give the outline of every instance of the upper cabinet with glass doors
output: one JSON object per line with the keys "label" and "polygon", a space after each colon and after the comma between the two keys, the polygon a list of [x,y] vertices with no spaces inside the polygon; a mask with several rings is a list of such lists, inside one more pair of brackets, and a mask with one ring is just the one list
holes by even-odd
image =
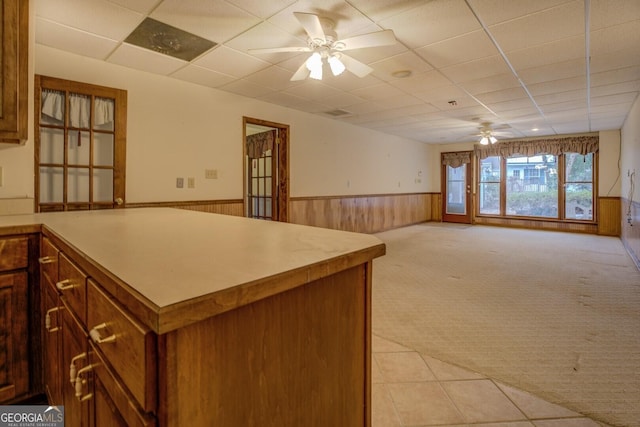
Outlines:
{"label": "upper cabinet with glass doors", "polygon": [[124,206],[125,194],[126,112],[127,92],[122,90],[36,75],[36,114],[35,161],[36,173],[35,188],[37,212],[100,209]]}

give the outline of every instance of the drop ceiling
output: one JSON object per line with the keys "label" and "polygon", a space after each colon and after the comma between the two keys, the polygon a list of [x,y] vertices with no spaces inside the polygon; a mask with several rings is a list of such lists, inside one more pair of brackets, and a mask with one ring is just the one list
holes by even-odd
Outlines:
{"label": "drop ceiling", "polygon": [[[418,141],[438,144],[474,141],[482,123],[489,122],[499,139],[519,138],[620,129],[640,91],[640,0],[321,0],[34,0],[36,43],[127,67],[167,76]],[[249,49],[306,45],[307,36],[292,12],[314,13],[333,21],[339,39],[391,28],[398,41],[395,45],[349,51],[349,55],[372,67],[374,71],[363,79],[347,72],[335,77],[326,72],[323,80],[289,81],[309,53],[248,54]],[[147,17],[212,42],[212,47],[188,62],[124,41]]]}

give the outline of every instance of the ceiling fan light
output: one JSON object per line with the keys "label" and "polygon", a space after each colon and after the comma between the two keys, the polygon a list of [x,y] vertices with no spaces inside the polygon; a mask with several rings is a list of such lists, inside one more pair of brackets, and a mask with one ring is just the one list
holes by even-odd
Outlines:
{"label": "ceiling fan light", "polygon": [[307,59],[306,64],[307,69],[313,73],[314,70],[320,69],[320,73],[321,75],[322,63],[322,59],[320,53],[316,52],[315,52]]}
{"label": "ceiling fan light", "polygon": [[497,142],[497,140],[494,136],[490,136],[489,139],[490,143],[493,144]]}
{"label": "ceiling fan light", "polygon": [[320,65],[310,70],[310,74],[309,77],[316,80],[322,80],[322,73],[323,75],[322,69],[322,65],[320,62]]}
{"label": "ceiling fan light", "polygon": [[345,66],[340,60],[337,56],[333,55],[328,57],[328,61],[331,69],[334,76],[337,76],[341,74],[346,68]]}
{"label": "ceiling fan light", "polygon": [[488,145],[489,143],[489,139],[485,136],[483,136],[480,140],[480,144],[483,145]]}

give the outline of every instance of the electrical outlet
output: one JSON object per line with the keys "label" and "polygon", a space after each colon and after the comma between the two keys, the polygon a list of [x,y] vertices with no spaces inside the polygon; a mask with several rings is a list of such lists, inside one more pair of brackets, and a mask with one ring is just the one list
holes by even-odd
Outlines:
{"label": "electrical outlet", "polygon": [[179,176],[176,180],[176,188],[183,188],[184,186],[184,178],[180,177]]}
{"label": "electrical outlet", "polygon": [[205,179],[217,179],[218,177],[218,173],[217,169],[205,169]]}
{"label": "electrical outlet", "polygon": [[195,177],[189,177],[187,180],[187,184],[188,188],[195,188]]}

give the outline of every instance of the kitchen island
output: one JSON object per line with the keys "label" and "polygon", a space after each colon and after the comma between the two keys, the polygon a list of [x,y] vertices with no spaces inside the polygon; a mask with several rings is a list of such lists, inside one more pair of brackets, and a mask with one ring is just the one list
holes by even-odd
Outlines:
{"label": "kitchen island", "polygon": [[174,209],[150,208],[55,213],[0,217],[0,237],[39,232],[42,237],[40,247],[43,352],[60,352],[56,364],[44,357],[44,384],[52,404],[62,404],[77,425],[101,425],[108,419],[123,425],[258,426],[370,426],[371,294],[372,259],[385,253],[385,246],[374,236],[296,225]]}

